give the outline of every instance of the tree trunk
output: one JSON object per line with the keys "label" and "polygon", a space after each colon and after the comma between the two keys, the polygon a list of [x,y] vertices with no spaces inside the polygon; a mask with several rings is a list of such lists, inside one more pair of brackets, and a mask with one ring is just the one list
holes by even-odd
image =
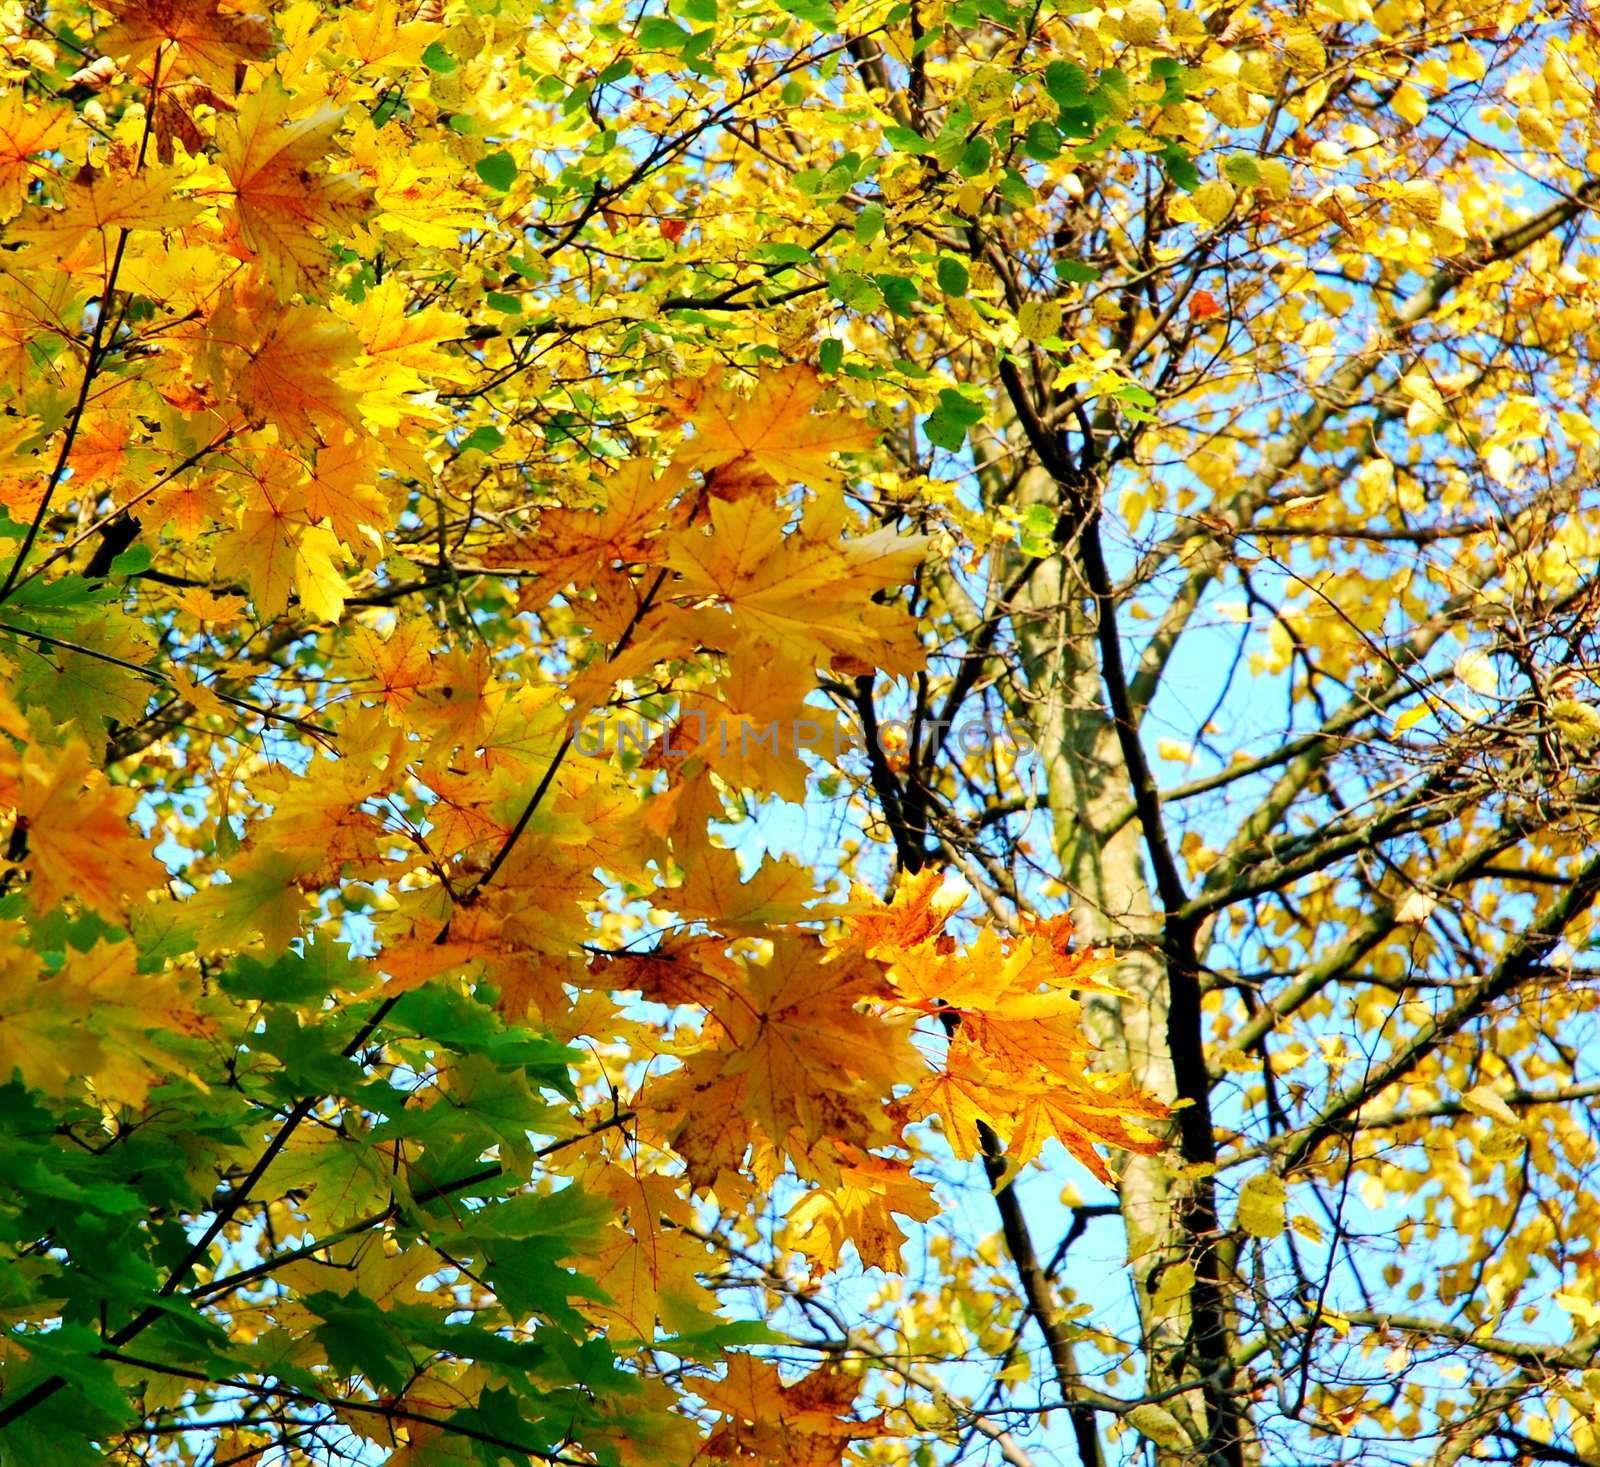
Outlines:
{"label": "tree trunk", "polygon": [[[1127,997],[1092,996],[1084,1014],[1107,1071],[1130,1073],[1142,1087],[1170,1104],[1179,1099],[1163,916],[1152,897],[1141,823],[1131,812],[1135,785],[1110,708],[1097,643],[1096,607],[1076,545],[1038,565],[1018,598],[1014,620],[1026,684],[1036,699],[1031,714],[1052,822],[1053,847],[1060,879],[1069,890],[1077,944],[1112,948],[1118,956],[1111,980]],[[1198,1382],[1216,1353],[1198,1347],[1189,1288],[1159,1294],[1165,1274],[1181,1264],[1215,1277],[1212,1238],[1198,1238],[1185,1219],[1214,1214],[1209,1177],[1185,1179],[1174,1125],[1174,1150],[1159,1157],[1119,1152],[1115,1162],[1129,1269],[1136,1293],[1147,1377],[1146,1388],[1180,1423],[1194,1444],[1192,1449],[1157,1447],[1161,1467],[1200,1461],[1237,1464],[1243,1459],[1236,1409],[1219,1413]],[[1056,505],[1060,492],[1049,474],[1036,468],[1022,482],[1022,502]],[[1179,1036],[1203,1055],[1199,1030]]]}

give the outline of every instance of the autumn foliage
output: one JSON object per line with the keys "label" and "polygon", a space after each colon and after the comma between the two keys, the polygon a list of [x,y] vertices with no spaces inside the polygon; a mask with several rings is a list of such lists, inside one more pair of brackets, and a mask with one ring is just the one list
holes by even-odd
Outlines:
{"label": "autumn foliage", "polygon": [[[931,1120],[968,1156],[984,1126],[1025,1163],[1053,1136],[1104,1177],[1103,1144],[1153,1149],[1161,1108],[1116,1077],[1091,1073],[1076,998],[1101,965],[1069,950],[1068,923],[957,942],[933,871],[885,903],[862,888],[841,903],[795,861],[768,858],[747,875],[714,833],[732,791],[805,795],[806,764],[786,740],[744,738],[806,718],[818,677],[910,676],[925,664],[915,622],[894,601],[926,555],[926,540],[850,507],[837,454],[871,454],[878,436],[804,365],[678,381],[648,411],[628,452],[587,444],[545,471],[498,451],[520,400],[484,388],[521,370],[523,345],[486,347],[444,285],[500,203],[455,147],[372,117],[447,29],[394,11],[236,13],[182,0],[120,7],[94,41],[116,82],[79,112],[20,87],[8,93],[7,321],[17,358],[2,498],[10,516],[0,796],[10,814],[0,1046],[6,1079],[6,1237],[16,1253],[2,1418],[13,1462],[132,1459],[223,1399],[249,1406],[215,1454],[251,1457],[316,1410],[399,1460],[837,1462],[849,1445],[906,1429],[854,1411],[860,1376],[826,1364],[795,1386],[744,1347],[783,1337],[719,1305],[701,1279],[715,1264],[696,1198],[737,1214],[793,1181],[781,1231],[821,1271],[852,1247],[865,1264],[898,1269],[904,1229],[937,1210],[906,1129]],[[575,725],[639,700],[700,715],[701,743],[640,757],[574,753]]]}
{"label": "autumn foliage", "polygon": [[[891,1464],[1077,1457],[1245,1467],[1348,1456],[1589,1462],[1600,1445],[1590,969],[1595,797],[1600,276],[1584,233],[1600,192],[1600,30],[1578,9],[1334,0],[1271,7],[742,0],[544,6],[536,0],[17,0],[0,22],[0,1467],[119,1464]],[[1067,1259],[1101,1221],[1121,1227],[1087,1270]]]}

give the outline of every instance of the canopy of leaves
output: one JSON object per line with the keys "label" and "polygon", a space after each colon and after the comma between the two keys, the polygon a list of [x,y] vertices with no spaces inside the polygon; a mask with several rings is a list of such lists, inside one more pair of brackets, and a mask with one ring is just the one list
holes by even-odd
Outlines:
{"label": "canopy of leaves", "polygon": [[[1,1464],[929,1462],[991,1452],[1019,1464],[1058,1406],[1086,1467],[1123,1448],[1217,1466],[1363,1450],[1594,1457],[1597,1217],[1580,950],[1600,878],[1593,851],[1596,257],[1579,248],[1600,184],[1597,30],[1582,10],[1339,0],[1240,9],[995,0],[596,0],[373,0],[21,0],[0,6],[0,813]],[[1132,1303],[1075,1292],[1057,1271],[1090,1220],[1120,1215]],[[1053,1259],[1034,1250],[1039,1170],[1066,1155],[1085,1186]],[[1358,1243],[1449,1235],[1428,1271]],[[1238,630],[1227,668],[1189,652],[1210,622]],[[1408,1377],[1416,1341],[1469,1362]],[[973,1177],[997,1239],[962,1212]]]}

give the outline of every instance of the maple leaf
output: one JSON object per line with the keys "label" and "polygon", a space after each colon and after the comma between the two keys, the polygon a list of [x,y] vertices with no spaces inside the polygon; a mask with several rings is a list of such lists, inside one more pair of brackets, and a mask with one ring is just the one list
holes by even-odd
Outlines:
{"label": "maple leaf", "polygon": [[715,686],[686,695],[670,734],[650,757],[649,766],[669,769],[689,756],[698,759],[731,786],[766,791],[798,804],[805,799],[810,773],[805,753],[830,761],[853,745],[835,711],[806,702],[817,686],[811,669],[791,666],[778,659],[737,659]]}
{"label": "maple leaf", "polygon": [[336,884],[342,872],[351,876],[375,876],[384,834],[384,822],[365,806],[382,792],[383,778],[356,760],[320,758],[303,772],[276,790],[264,779],[260,789],[272,799],[273,813],[260,838],[276,848],[306,853],[300,879],[312,886]]}
{"label": "maple leaf", "polygon": [[744,1003],[743,967],[727,953],[727,939],[714,936],[668,936],[646,953],[599,954],[591,961],[592,972],[605,979],[605,986],[615,990],[636,990],[649,1001],[672,1005],[696,1005],[710,1013],[726,1002]]}
{"label": "maple leaf", "polygon": [[1147,1155],[1157,1154],[1165,1144],[1159,1132],[1168,1116],[1167,1108],[1145,1094],[1127,1076],[1102,1076],[1082,1069],[1057,1074],[1022,1102],[1013,1121],[1004,1124],[1008,1163],[1020,1167],[1038,1156],[1044,1141],[1052,1136],[1101,1181],[1110,1184],[1113,1175],[1097,1148],[1104,1146]]}
{"label": "maple leaf", "polygon": [[416,245],[447,250],[459,244],[463,235],[484,225],[486,215],[483,203],[459,186],[460,170],[450,153],[436,146],[418,147],[413,137],[393,122],[380,129],[367,122],[359,124],[350,148],[350,158],[373,183],[374,211],[370,226],[386,235],[399,235],[402,250]]}
{"label": "maple leaf", "polygon": [[76,736],[56,751],[32,747],[22,755],[16,807],[28,830],[29,900],[37,912],[47,912],[65,897],[72,897],[113,922],[122,922],[130,903],[166,881],[166,873],[128,824],[128,816],[139,801],[136,790],[112,788],[98,769],[94,769],[85,740]]}
{"label": "maple leaf", "polygon": [[186,974],[137,975],[138,948],[132,941],[97,941],[87,952],[70,951],[58,971],[47,973],[0,935],[0,1074],[20,1069],[29,1083],[59,1094],[85,1081],[99,1098],[111,1104],[141,1105],[158,1076],[187,1073],[187,1066],[162,1044],[171,1035],[201,1036],[208,1028],[193,1009]]}
{"label": "maple leaf", "polygon": [[539,572],[538,599],[528,601],[530,606],[542,604],[574,581],[582,582],[607,575],[617,563],[646,563],[660,559],[663,550],[657,541],[668,519],[667,507],[683,492],[688,476],[680,467],[658,474],[649,460],[635,460],[593,484],[603,506],[597,510],[551,508],[540,511],[535,532],[513,535],[489,548],[482,559],[487,566],[525,568]]}
{"label": "maple leaf", "polygon": [[203,627],[208,625],[225,626],[237,620],[248,603],[245,597],[236,595],[216,595],[202,589],[189,588],[173,594],[172,603],[184,614]]}
{"label": "maple leaf", "polygon": [[883,1417],[860,1418],[853,1410],[862,1382],[831,1365],[823,1365],[790,1386],[785,1386],[775,1365],[742,1354],[731,1359],[724,1377],[716,1382],[695,1382],[694,1391],[722,1417],[703,1449],[713,1459],[804,1467],[836,1467],[851,1443],[890,1434]]}
{"label": "maple leaf", "polygon": [[352,43],[352,55],[364,64],[405,69],[421,65],[423,53],[431,43],[447,33],[443,25],[416,19],[401,21],[399,10],[392,0],[381,0],[365,15],[351,10],[341,16],[343,26]]}
{"label": "maple leaf", "polygon": [[64,272],[55,272],[42,281],[32,277],[25,280],[10,272],[0,272],[0,385],[7,385],[20,394],[38,371],[38,354],[41,347],[47,348],[53,339],[70,334],[69,320],[76,308],[77,298],[70,277]]}
{"label": "maple leaf", "polygon": [[323,231],[351,225],[368,209],[371,197],[355,175],[329,174],[324,166],[329,147],[342,122],[343,110],[324,107],[307,116],[293,117],[294,99],[279,87],[269,86],[247,99],[236,117],[220,125],[221,161],[234,191],[236,213],[243,242],[256,258],[262,276],[280,296],[314,289],[326,274],[332,258],[320,236]]}
{"label": "maple leaf", "polygon": [[318,1233],[330,1233],[373,1210],[398,1167],[394,1142],[387,1145],[361,1144],[361,1124],[353,1120],[345,1130],[319,1129],[277,1155],[262,1181],[260,1195],[265,1198],[294,1197],[294,1208]]}
{"label": "maple leaf", "polygon": [[0,219],[10,219],[22,207],[28,182],[38,169],[30,160],[62,146],[73,118],[70,110],[54,106],[30,106],[20,89],[0,95]]}
{"label": "maple leaf", "polygon": [[432,680],[431,646],[436,634],[432,625],[421,620],[403,621],[396,623],[387,636],[380,636],[376,629],[363,625],[352,629],[351,650],[375,685],[387,716],[394,723],[402,723],[417,692]]}
{"label": "maple leaf", "polygon": [[917,1081],[910,1093],[893,1103],[896,1116],[909,1124],[936,1116],[953,1153],[959,1158],[969,1159],[982,1153],[982,1126],[1003,1134],[1007,1120],[1027,1099],[1012,1087],[999,1082],[984,1068],[973,1047],[953,1048],[939,1068]]}
{"label": "maple leaf", "polygon": [[[965,951],[935,932],[937,888],[925,880],[907,884],[896,907],[851,917],[850,925],[888,965],[888,978],[902,1001],[936,1018],[953,1032],[942,1069],[920,1081],[900,1109],[911,1120],[938,1113],[958,1155],[976,1155],[982,1122],[1008,1143],[1008,1160],[1019,1167],[1037,1156],[1044,1140],[1053,1135],[1102,1181],[1111,1176],[1097,1145],[1151,1153],[1162,1144],[1153,1129],[1167,1119],[1167,1109],[1123,1077],[1094,1074],[1095,1048],[1081,1029],[1078,991],[1111,991],[1098,978],[1111,961],[1106,954],[1067,952],[1070,920],[1030,921],[1020,935],[1003,937],[987,926]],[[894,949],[895,936],[914,940],[910,948]]]}
{"label": "maple leaf", "polygon": [[214,884],[189,899],[191,909],[205,922],[209,940],[221,947],[240,947],[260,936],[269,950],[280,951],[299,933],[301,914],[308,900],[301,878],[315,857],[261,846],[250,849],[227,865],[228,881]]}
{"label": "maple leaf", "polygon": [[217,477],[190,473],[176,478],[157,492],[150,501],[152,510],[179,540],[194,540],[223,519],[227,512],[227,502]]}
{"label": "maple leaf", "polygon": [[219,0],[128,0],[108,6],[115,17],[114,25],[101,32],[97,40],[104,54],[126,59],[130,69],[149,78],[158,49],[162,54],[161,71],[164,76],[188,70],[224,95],[234,93],[236,69],[246,63],[264,60],[273,50],[270,27],[262,17],[221,10]]}
{"label": "maple leaf", "polygon": [[757,930],[803,921],[820,921],[836,909],[819,901],[813,871],[790,858],[766,856],[748,881],[741,881],[737,856],[726,848],[708,847],[697,854],[679,887],[661,894],[662,905],[672,905],[680,914],[701,918],[725,931]]}
{"label": "maple leaf", "polygon": [[151,696],[152,682],[138,670],[151,658],[148,627],[114,607],[78,609],[71,625],[71,647],[26,648],[15,686],[34,705],[48,712],[54,723],[75,728],[84,738],[99,738],[108,724],[136,722],[143,714]]}
{"label": "maple leaf", "polygon": [[268,619],[286,610],[292,586],[305,608],[321,620],[337,622],[342,612],[347,585],[336,564],[342,553],[340,543],[330,530],[305,523],[304,517],[284,512],[271,503],[244,508],[237,529],[218,538],[215,562],[221,570],[244,578],[258,613]]}
{"label": "maple leaf", "polygon": [[877,444],[878,431],[847,412],[817,413],[813,409],[825,390],[814,368],[792,364],[776,372],[760,374],[749,394],[740,394],[720,382],[699,394],[688,415],[694,434],[677,450],[676,461],[705,473],[715,495],[731,499],[763,489],[799,483],[816,490],[836,484],[842,477],[831,461],[836,452],[867,452]]}
{"label": "maple leaf", "polygon": [[852,892],[852,902],[844,917],[848,931],[869,955],[891,961],[904,952],[921,947],[941,934],[947,921],[966,899],[966,888],[935,867],[931,866],[899,881],[890,903],[885,904],[872,891],[860,886]]}
{"label": "maple leaf", "polygon": [[419,730],[432,733],[431,752],[438,753],[457,747],[478,748],[483,733],[497,719],[509,689],[496,677],[495,667],[485,648],[480,645],[467,649],[454,646],[432,658],[432,675],[426,684],[417,687],[412,703],[412,718]]}
{"label": "maple leaf", "polygon": [[715,1323],[715,1298],[696,1275],[712,1264],[707,1246],[684,1227],[691,1222],[688,1209],[677,1195],[675,1179],[662,1176],[636,1175],[619,1166],[603,1163],[579,1175],[578,1183],[587,1194],[605,1196],[615,1204],[623,1223],[608,1227],[588,1273],[610,1298],[588,1311],[606,1326],[638,1341],[654,1341],[659,1320],[668,1334],[691,1334]]}
{"label": "maple leaf", "polygon": [[127,452],[131,431],[129,420],[123,412],[115,410],[83,414],[69,461],[73,474],[86,484],[109,482],[127,470]]}
{"label": "maple leaf", "polygon": [[85,170],[62,187],[63,205],[60,209],[32,211],[7,229],[8,236],[43,247],[63,259],[65,268],[75,269],[87,264],[103,267],[116,249],[116,239],[106,237],[114,230],[174,230],[189,224],[200,213],[200,202],[174,193],[175,175],[164,169],[149,167],[136,172]]}
{"label": "maple leaf", "polygon": [[[840,539],[829,533],[814,537],[805,523],[793,535],[784,533],[790,514],[783,508],[752,497],[733,502],[714,500],[710,506],[711,530],[690,529],[674,534],[669,562],[681,575],[676,591],[728,608],[735,628],[785,660],[806,665],[824,663],[849,672],[877,667],[892,673],[910,673],[922,665],[923,655],[912,621],[899,610],[872,602],[873,593],[904,582],[925,554],[926,537],[903,536],[889,526],[861,537]],[[818,528],[830,533],[837,527],[825,520]],[[705,633],[715,639],[714,619]]]}
{"label": "maple leaf", "polygon": [[192,156],[204,156],[210,142],[196,117],[196,108],[208,107],[219,113],[231,112],[234,105],[204,83],[196,80],[162,84],[157,92],[153,116],[152,130],[158,159],[164,164],[171,164],[176,157],[175,140],[182,142],[187,153]]}
{"label": "maple leaf", "polygon": [[359,405],[355,393],[339,381],[339,373],[355,361],[360,343],[344,322],[328,311],[306,304],[285,306],[252,291],[236,290],[221,303],[206,325],[203,362],[215,380],[226,381],[233,396],[253,420],[275,424],[289,441],[310,447],[319,445],[323,433],[353,433],[359,430]]}
{"label": "maple leaf", "polygon": [[[924,940],[908,948],[895,949],[881,939],[886,928],[869,925],[864,930],[875,933],[874,954],[890,961],[889,978],[902,999],[929,1012],[939,1010],[996,1015],[1025,1010],[1028,1023],[1052,1013],[1077,1011],[1071,992],[1090,990],[1114,993],[1098,979],[1112,961],[1108,954],[1093,952],[1064,956],[1059,949],[1059,929],[1034,928],[1018,936],[1003,936],[986,925],[968,948],[959,951],[950,943]],[[922,919],[921,902],[914,899],[905,912],[908,925]]]}
{"label": "maple leaf", "polygon": [[786,1215],[785,1242],[825,1268],[837,1267],[846,1244],[854,1244],[863,1266],[895,1271],[901,1267],[900,1251],[909,1240],[895,1215],[924,1222],[939,1214],[940,1206],[929,1184],[913,1176],[908,1164],[846,1147],[837,1174],[797,1202]]}
{"label": "maple leaf", "polygon": [[882,1119],[882,1096],[922,1066],[900,1022],[861,1011],[865,1000],[883,998],[888,993],[876,966],[860,960],[826,963],[827,951],[816,938],[803,933],[779,932],[770,962],[747,966],[748,994],[719,1004],[713,1012],[735,1047],[724,1063],[724,1074],[745,1079],[744,1107],[774,1145],[784,1147],[793,1130],[813,1144],[826,1132],[861,1144],[873,1137]]}
{"label": "maple leaf", "polygon": [[380,459],[371,440],[360,434],[336,435],[318,451],[297,488],[309,520],[326,521],[342,545],[365,560],[375,559],[384,547],[383,531],[391,519],[388,501],[378,482],[377,467]]}
{"label": "maple leaf", "polygon": [[681,1069],[650,1090],[648,1104],[650,1119],[661,1117],[665,1141],[684,1163],[686,1177],[693,1191],[713,1190],[731,1195],[742,1193],[748,1186],[742,1175],[742,1163],[754,1140],[747,1112],[747,1076],[725,1070],[722,1053],[691,1054]]}
{"label": "maple leaf", "polygon": [[62,1093],[74,1077],[92,1071],[100,1047],[85,1024],[64,1021],[64,1009],[39,956],[18,940],[21,930],[17,923],[0,923],[0,1046],[0,1068],[8,1077],[19,1071],[26,1084],[53,1093]]}
{"label": "maple leaf", "polygon": [[[443,349],[446,344],[463,340],[468,325],[465,316],[433,306],[414,311],[403,284],[392,278],[367,293],[359,305],[342,302],[361,341],[363,350],[362,370],[369,375],[382,400],[394,401],[415,393],[433,393],[443,384],[471,382],[474,373],[468,358]],[[401,419],[397,407],[367,414],[375,421],[390,428]]]}

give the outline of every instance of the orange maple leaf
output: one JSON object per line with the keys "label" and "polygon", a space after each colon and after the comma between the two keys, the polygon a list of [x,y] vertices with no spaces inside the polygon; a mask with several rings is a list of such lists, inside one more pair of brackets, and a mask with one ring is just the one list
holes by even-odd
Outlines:
{"label": "orange maple leaf", "polygon": [[225,299],[206,326],[206,356],[213,380],[227,380],[238,403],[253,420],[275,424],[288,441],[315,447],[325,432],[356,431],[360,423],[358,399],[337,377],[356,357],[360,344],[344,322],[329,312],[311,305],[282,306],[258,292],[240,290]]}
{"label": "orange maple leaf", "polygon": [[1157,1132],[1168,1115],[1166,1107],[1142,1092],[1127,1076],[1104,1076],[1080,1069],[1052,1077],[1052,1083],[1023,1102],[1007,1135],[1007,1160],[1019,1167],[1036,1157],[1049,1137],[1059,1140],[1065,1149],[1104,1183],[1110,1183],[1113,1175],[1097,1148],[1105,1145],[1153,1156],[1164,1144]]}
{"label": "orange maple leaf", "polygon": [[784,1385],[776,1366],[743,1354],[732,1359],[722,1381],[695,1383],[694,1392],[723,1417],[702,1450],[712,1459],[762,1463],[764,1467],[837,1467],[852,1442],[890,1434],[882,1416],[862,1419],[853,1413],[862,1382],[831,1365],[823,1365],[789,1387]]}
{"label": "orange maple leaf", "polygon": [[932,866],[901,880],[890,903],[884,904],[875,893],[861,886],[852,892],[854,903],[845,918],[847,928],[868,954],[891,961],[902,952],[917,947],[942,934],[945,923],[965,898],[965,890],[948,882],[945,873]]}
{"label": "orange maple leaf", "polygon": [[774,1154],[801,1160],[823,1137],[864,1150],[895,1141],[883,1103],[896,1085],[921,1072],[924,1063],[910,1043],[908,1021],[873,1008],[889,995],[877,965],[859,956],[828,963],[828,950],[810,932],[776,932],[772,958],[763,964],[720,958],[692,948],[680,969],[623,959],[619,981],[636,984],[669,1001],[698,1003],[708,1014],[701,1045],[678,1070],[650,1088],[647,1108],[666,1120],[667,1139],[685,1162],[692,1187],[724,1186],[723,1178],[735,1175],[749,1145],[770,1142]]}
{"label": "orange maple leaf", "polygon": [[825,1133],[869,1145],[881,1128],[883,1099],[898,1083],[922,1069],[921,1059],[910,1045],[905,1023],[860,1011],[864,1001],[888,996],[878,966],[861,960],[824,962],[828,951],[810,934],[789,932],[776,935],[771,961],[748,967],[748,1001],[723,1003],[715,1013],[738,1049],[724,1061],[727,1075],[746,1077],[745,1108],[775,1145],[784,1146],[793,1130],[813,1144]]}
{"label": "orange maple leaf", "polygon": [[432,623],[419,619],[398,622],[385,638],[368,626],[356,626],[351,633],[351,648],[362,668],[374,683],[390,723],[403,724],[407,710],[418,691],[433,680],[431,649],[438,636]]}
{"label": "orange maple leaf", "polygon": [[594,484],[604,506],[598,510],[554,508],[541,510],[534,531],[500,541],[483,554],[487,566],[527,568],[539,572],[536,592],[523,598],[523,609],[535,609],[573,582],[590,582],[611,572],[613,565],[646,563],[662,557],[656,538],[669,522],[668,507],[684,489],[688,474],[680,467],[658,475],[650,462],[635,460]]}
{"label": "orange maple leaf", "polygon": [[596,956],[590,969],[612,990],[636,990],[648,1001],[674,1006],[693,1005],[711,1012],[726,1002],[745,1002],[742,970],[737,962],[727,955],[727,939],[715,935],[666,938],[649,952]]}
{"label": "orange maple leaf", "polygon": [[28,826],[29,900],[37,912],[47,912],[69,895],[113,922],[122,922],[129,904],[166,881],[166,873],[130,826],[127,817],[139,798],[134,790],[112,788],[92,762],[85,741],[76,737],[48,758],[38,747],[26,751],[21,762],[17,810]]}

